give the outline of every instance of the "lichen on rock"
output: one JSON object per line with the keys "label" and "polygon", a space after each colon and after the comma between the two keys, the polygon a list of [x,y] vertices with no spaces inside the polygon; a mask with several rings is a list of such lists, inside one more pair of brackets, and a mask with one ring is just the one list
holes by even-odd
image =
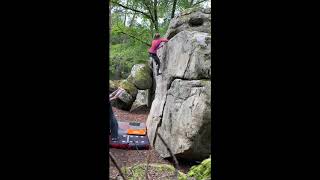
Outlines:
{"label": "lichen on rock", "polygon": [[148,65],[146,64],[137,64],[135,65],[134,65],[131,71],[131,73],[127,79],[130,82],[135,85],[137,89],[141,90],[150,89],[152,85],[152,82],[151,71]]}
{"label": "lichen on rock", "polygon": [[121,81],[122,80],[109,80],[109,91],[110,93],[116,91],[114,90],[118,89],[119,85]]}
{"label": "lichen on rock", "polygon": [[127,92],[134,98],[135,98],[138,92],[138,91],[134,84],[133,84],[127,80],[122,80],[119,85],[119,87],[123,88],[126,92]]}

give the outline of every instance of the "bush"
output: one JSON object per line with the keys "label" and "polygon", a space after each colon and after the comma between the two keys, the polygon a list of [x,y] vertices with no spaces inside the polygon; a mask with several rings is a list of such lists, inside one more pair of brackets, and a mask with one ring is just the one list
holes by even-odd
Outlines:
{"label": "bush", "polygon": [[201,180],[210,179],[211,177],[211,156],[203,161],[202,161],[200,165],[198,165],[192,166],[190,170],[187,175],[189,176],[187,177],[193,177],[197,179],[195,180]]}

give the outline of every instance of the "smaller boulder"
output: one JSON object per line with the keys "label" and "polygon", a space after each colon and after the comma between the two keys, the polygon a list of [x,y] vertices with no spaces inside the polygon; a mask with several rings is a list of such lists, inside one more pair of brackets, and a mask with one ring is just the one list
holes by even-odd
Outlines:
{"label": "smaller boulder", "polygon": [[150,90],[138,90],[138,93],[136,98],[131,107],[130,112],[136,112],[140,110],[144,110],[148,108],[150,92]]}
{"label": "smaller boulder", "polygon": [[127,110],[129,110],[131,107],[134,100],[132,97],[128,92],[124,91],[119,97],[120,98],[111,101],[111,105],[120,109]]}

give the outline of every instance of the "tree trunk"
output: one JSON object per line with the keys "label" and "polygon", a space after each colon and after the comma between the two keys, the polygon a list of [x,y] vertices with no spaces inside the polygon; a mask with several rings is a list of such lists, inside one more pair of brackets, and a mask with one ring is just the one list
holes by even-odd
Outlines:
{"label": "tree trunk", "polygon": [[157,7],[158,1],[156,0],[154,0],[154,7],[153,5],[154,9],[154,25],[156,32],[159,32],[158,21],[157,11]]}
{"label": "tree trunk", "polygon": [[151,37],[153,40],[154,36],[154,25],[152,20],[150,20],[150,29]]}
{"label": "tree trunk", "polygon": [[194,0],[191,0],[189,7],[189,8],[193,6],[193,4]]}
{"label": "tree trunk", "polygon": [[112,25],[111,27],[112,24],[111,19],[112,21],[112,17],[110,16],[112,16],[111,11],[112,11],[112,7],[110,6],[112,6],[110,0],[109,2],[109,38],[111,38]]}
{"label": "tree trunk", "polygon": [[174,18],[175,14],[176,7],[177,1],[178,0],[174,0],[173,5],[171,17],[171,19]]}
{"label": "tree trunk", "polygon": [[120,80],[122,76],[122,58],[120,58],[115,66],[115,69],[114,80]]}
{"label": "tree trunk", "polygon": [[[124,18],[124,26],[126,26],[127,14],[127,9],[125,9]],[[129,0],[127,0],[126,6],[128,6],[129,2]]]}
{"label": "tree trunk", "polygon": [[129,27],[133,27],[131,26],[135,23],[134,22],[136,16],[136,12],[134,12],[133,16],[130,23]]}

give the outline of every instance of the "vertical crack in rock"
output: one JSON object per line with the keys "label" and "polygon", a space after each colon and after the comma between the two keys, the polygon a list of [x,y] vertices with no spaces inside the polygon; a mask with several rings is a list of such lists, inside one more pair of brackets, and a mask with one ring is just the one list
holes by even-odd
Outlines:
{"label": "vertical crack in rock", "polygon": [[165,96],[165,101],[163,107],[161,111],[161,115],[159,117],[159,121],[156,128],[153,141],[153,147],[155,147],[155,143],[157,139],[157,136],[158,130],[162,123],[163,114],[167,100],[167,92]]}
{"label": "vertical crack in rock", "polygon": [[186,78],[186,73],[189,68],[192,54],[193,54],[193,49],[189,54],[188,62],[185,70],[183,74],[183,78]]}

